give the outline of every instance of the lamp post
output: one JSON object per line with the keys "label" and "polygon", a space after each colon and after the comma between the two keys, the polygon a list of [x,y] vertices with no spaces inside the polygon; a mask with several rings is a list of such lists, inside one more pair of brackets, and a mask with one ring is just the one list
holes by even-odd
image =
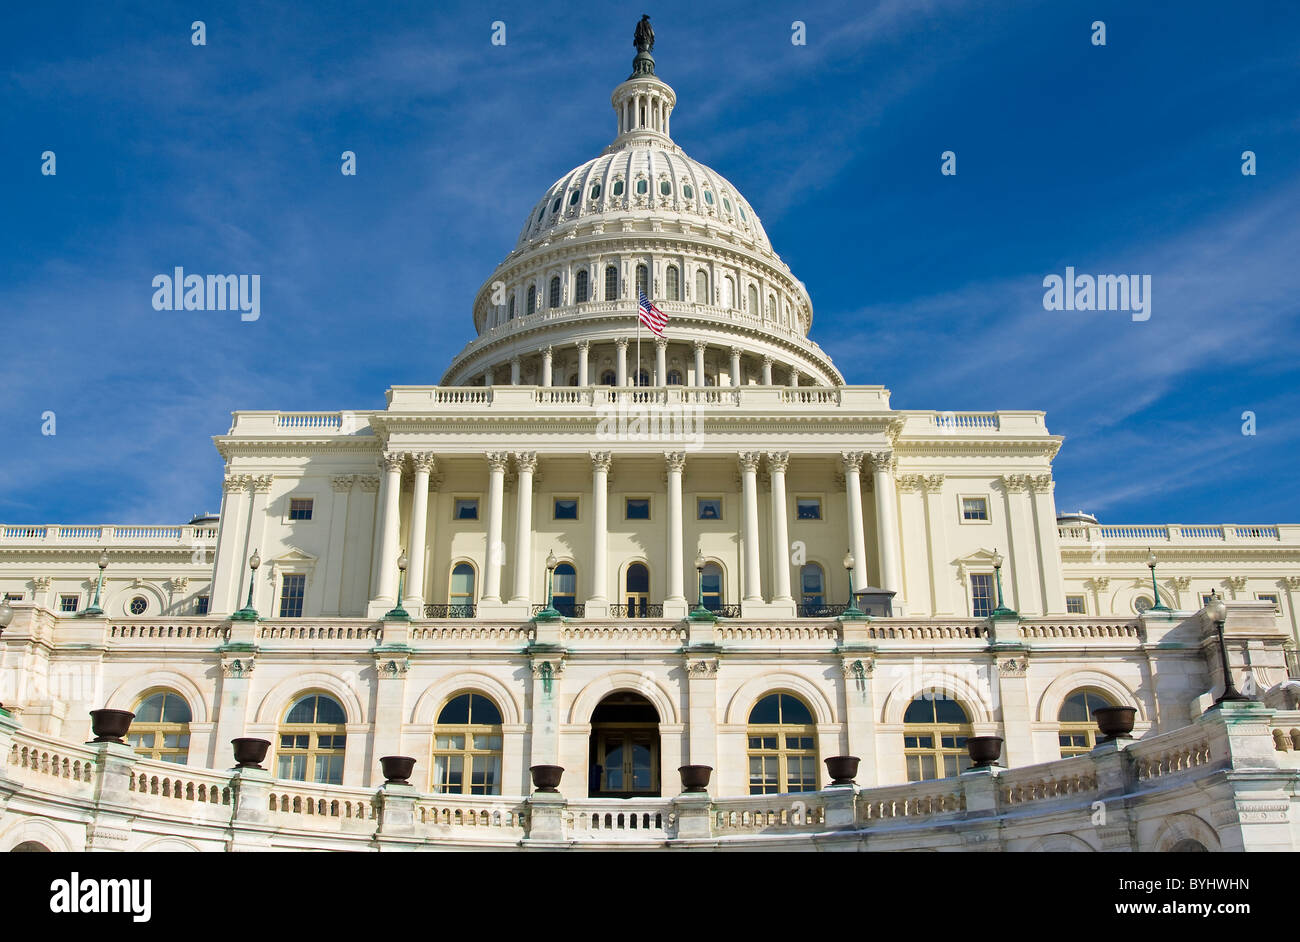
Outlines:
{"label": "lamp post", "polygon": [[109,561],[107,551],[103,550],[97,562],[99,573],[92,605],[78,614],[85,616],[95,616],[104,614],[100,604],[101,593],[104,577],[104,573]]}
{"label": "lamp post", "polygon": [[1235,688],[1229,667],[1224,636],[1224,624],[1226,620],[1226,606],[1216,589],[1211,600],[1206,607],[1206,612],[1215,625],[1219,650],[1223,671],[1225,688],[1223,694],[1215,700],[1215,706],[1224,702],[1233,702],[1250,701],[1254,699],[1241,693]]}
{"label": "lamp post", "polygon": [[1155,572],[1157,562],[1157,558],[1153,551],[1149,548],[1146,564],[1150,568],[1154,603],[1147,611],[1152,612],[1172,613],[1172,609],[1162,603],[1160,597]]}
{"label": "lamp post", "polygon": [[231,620],[248,621],[256,621],[259,616],[253,605],[253,601],[256,573],[261,563],[259,552],[255,549],[249,560],[250,574],[249,590],[245,607],[231,614]]}
{"label": "lamp post", "polygon": [[856,562],[851,551],[846,551],[843,561],[843,565],[848,574],[849,582],[849,593],[850,599],[848,604],[841,617],[852,618],[863,618],[867,616],[856,606],[856,597],[853,590],[853,574]]}
{"label": "lamp post", "polygon": [[992,561],[995,571],[998,606],[991,612],[990,617],[995,619],[1004,618],[1019,618],[1018,613],[1004,606],[1001,572],[1004,557],[995,549]]}
{"label": "lamp post", "polygon": [[[7,598],[0,600],[0,635],[3,635],[4,631],[12,621],[14,611]],[[0,702],[0,711],[4,711],[3,704]]]}
{"label": "lamp post", "polygon": [[403,551],[396,562],[399,570],[399,580],[396,599],[394,608],[390,610],[382,617],[386,620],[409,620],[410,616],[402,606],[402,595],[404,588],[404,577],[409,562],[407,554]]}
{"label": "lamp post", "polygon": [[698,551],[694,563],[697,574],[697,605],[689,614],[690,620],[709,621],[716,621],[716,615],[703,606],[702,595],[702,574],[707,562],[702,553]]}
{"label": "lamp post", "polygon": [[548,555],[545,563],[547,572],[546,583],[546,606],[534,616],[534,620],[550,621],[562,618],[562,614],[553,607],[553,583],[554,571],[559,563],[552,550]]}

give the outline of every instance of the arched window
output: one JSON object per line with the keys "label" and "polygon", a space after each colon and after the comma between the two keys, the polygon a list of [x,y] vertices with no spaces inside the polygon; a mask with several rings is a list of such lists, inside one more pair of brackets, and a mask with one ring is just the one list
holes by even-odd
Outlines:
{"label": "arched window", "polygon": [[179,764],[187,764],[190,734],[191,710],[186,700],[174,691],[162,691],[147,696],[134,710],[135,715],[126,738],[137,754],[147,758]]}
{"label": "arched window", "polygon": [[1094,688],[1083,688],[1073,692],[1063,702],[1058,715],[1060,724],[1059,735],[1060,750],[1062,758],[1088,753],[1096,744],[1097,730],[1092,715],[1097,708],[1114,705],[1106,695]]}
{"label": "arched window", "polygon": [[448,617],[473,617],[475,598],[475,570],[469,562],[460,562],[453,567],[451,575],[448,600],[449,604]]}
{"label": "arched window", "polygon": [[640,370],[637,374],[636,381],[636,385],[643,386],[650,386],[650,379],[648,371],[644,370]]}
{"label": "arched window", "polygon": [[759,305],[758,292],[756,286],[751,284],[748,288],[747,294],[749,311],[752,315],[757,316],[759,312]]}
{"label": "arched window", "polygon": [[576,603],[576,571],[574,566],[567,562],[561,562],[556,567],[552,576],[552,606],[562,614],[570,617],[574,616]]}
{"label": "arched window", "polygon": [[704,567],[700,574],[701,584],[701,598],[704,608],[710,611],[719,611],[723,603],[722,580],[722,569],[717,563],[709,562]]}
{"label": "arched window", "polygon": [[802,566],[800,572],[800,580],[801,602],[807,614],[815,614],[826,606],[825,598],[824,573],[822,567],[815,563],[807,563]]}
{"label": "arched window", "polygon": [[697,271],[695,283],[695,299],[696,303],[705,304],[711,304],[712,301],[709,290],[709,282],[707,272],[701,269]]}
{"label": "arched window", "polygon": [[625,576],[625,592],[627,615],[631,617],[646,617],[648,608],[649,600],[650,581],[648,568],[640,562],[635,562],[628,566]]}
{"label": "arched window", "polygon": [[512,292],[508,300],[508,320],[514,319],[516,312],[516,302],[514,293]]}
{"label": "arched window", "polygon": [[604,300],[609,301],[617,300],[618,295],[618,268],[614,265],[608,265],[605,271],[605,285]]}
{"label": "arched window", "polygon": [[682,385],[683,379],[681,371],[676,369],[670,369],[667,374],[667,385]]}
{"label": "arched window", "polygon": [[776,320],[776,304],[774,296],[769,295],[767,306],[767,318],[771,320]]}
{"label": "arched window", "polygon": [[616,373],[612,370],[604,370],[601,375],[601,385],[614,386],[616,382]]}
{"label": "arched window", "polygon": [[309,694],[297,700],[289,710],[279,730],[279,747],[276,754],[278,778],[329,784],[342,784],[346,737],[344,711],[337,701],[325,694]]}
{"label": "arched window", "polygon": [[537,306],[537,290],[535,285],[530,285],[527,292],[527,296],[526,315],[530,315],[536,312]]}
{"label": "arched window", "polygon": [[790,694],[779,693],[762,697],[750,712],[747,728],[750,795],[817,791],[816,770],[815,729],[811,712],[802,701]]}
{"label": "arched window", "polygon": [[648,267],[644,264],[638,264],[636,268],[635,281],[638,293],[644,293],[648,297],[651,295],[648,287]]}
{"label": "arched window", "polygon": [[726,309],[734,309],[736,300],[735,287],[733,276],[725,275],[722,285],[722,307]]}
{"label": "arched window", "polygon": [[671,265],[666,268],[665,279],[666,299],[675,301],[680,300],[680,279],[678,267]]}
{"label": "arched window", "polygon": [[486,795],[500,795],[501,785],[502,746],[501,713],[494,701],[480,694],[466,693],[454,697],[440,711],[436,722],[433,758],[433,791],[440,793]]}
{"label": "arched window", "polygon": [[588,301],[589,276],[587,270],[583,269],[576,274],[575,293],[575,303],[582,303]]}
{"label": "arched window", "polygon": [[956,701],[929,694],[911,702],[904,716],[904,752],[909,782],[952,777],[971,765],[966,748],[967,739],[972,735],[970,721],[964,708]]}
{"label": "arched window", "polygon": [[559,276],[553,276],[550,281],[549,288],[549,307],[554,308],[560,306],[561,290],[561,284]]}

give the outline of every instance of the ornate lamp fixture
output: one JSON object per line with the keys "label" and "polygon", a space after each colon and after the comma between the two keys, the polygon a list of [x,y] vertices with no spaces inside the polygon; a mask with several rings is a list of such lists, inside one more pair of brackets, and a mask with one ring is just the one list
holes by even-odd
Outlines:
{"label": "ornate lamp fixture", "polygon": [[409,562],[407,554],[403,551],[396,562],[399,570],[399,580],[396,599],[394,608],[390,610],[383,616],[385,620],[409,620],[411,615],[402,608],[402,597],[404,586],[404,577]]}
{"label": "ornate lamp fixture", "polygon": [[694,563],[697,574],[697,605],[689,614],[689,619],[697,621],[717,621],[716,615],[703,606],[702,595],[702,574],[707,562],[702,553],[698,551]]}
{"label": "ornate lamp fixture", "polygon": [[1224,626],[1226,619],[1226,605],[1215,589],[1212,598],[1204,611],[1215,625],[1220,656],[1224,677],[1225,692],[1214,701],[1216,706],[1224,702],[1254,701],[1254,698],[1241,693],[1235,688],[1228,662],[1224,637]]}
{"label": "ornate lamp fixture", "polygon": [[867,618],[866,614],[859,609],[856,603],[857,599],[853,589],[853,574],[856,562],[851,551],[846,551],[843,561],[843,565],[848,574],[850,587],[849,596],[849,603],[841,617],[853,619],[858,618]]}
{"label": "ornate lamp fixture", "polygon": [[104,573],[109,561],[107,551],[103,550],[97,562],[99,573],[92,605],[78,614],[85,616],[94,616],[103,615],[104,613],[100,605],[101,592],[104,578]]}
{"label": "ornate lamp fixture", "polygon": [[995,571],[997,590],[997,607],[991,612],[990,617],[994,619],[1007,618],[1019,618],[1018,613],[1005,606],[1004,601],[1001,574],[1002,565],[1004,560],[999,551],[995,550],[992,561]]}
{"label": "ornate lamp fixture", "polygon": [[256,573],[261,563],[259,552],[255,549],[249,560],[250,576],[249,589],[246,604],[241,610],[232,613],[231,620],[248,621],[255,621],[260,617],[253,606],[253,601]]}
{"label": "ornate lamp fixture", "polygon": [[553,607],[553,585],[554,571],[559,563],[552,550],[548,555],[545,563],[547,572],[547,585],[546,606],[534,616],[534,621],[552,621],[563,617],[561,613]]}
{"label": "ornate lamp fixture", "polygon": [[1172,609],[1162,603],[1158,589],[1155,571],[1157,563],[1157,558],[1153,551],[1149,548],[1148,555],[1146,563],[1150,570],[1153,590],[1153,605],[1146,611],[1153,612],[1172,613]]}

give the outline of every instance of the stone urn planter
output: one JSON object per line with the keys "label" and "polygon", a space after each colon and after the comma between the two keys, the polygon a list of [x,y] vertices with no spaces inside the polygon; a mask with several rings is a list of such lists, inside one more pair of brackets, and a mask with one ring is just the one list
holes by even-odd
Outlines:
{"label": "stone urn planter", "polygon": [[535,789],[539,792],[550,793],[557,793],[564,769],[555,765],[538,765],[529,767]]}
{"label": "stone urn planter", "polygon": [[270,741],[264,739],[243,737],[231,740],[237,768],[246,769],[262,769],[260,763],[264,760],[271,745]]}
{"label": "stone urn planter", "polygon": [[967,738],[967,749],[974,768],[988,768],[995,764],[1001,753],[1003,738],[996,736],[977,736]]}
{"label": "stone urn planter", "polygon": [[712,767],[705,765],[685,765],[678,768],[684,793],[705,793],[711,777]]}
{"label": "stone urn planter", "polygon": [[1127,706],[1114,706],[1095,709],[1093,715],[1099,730],[1107,741],[1128,736],[1133,730],[1137,711],[1135,707]]}
{"label": "stone urn planter", "polygon": [[134,718],[134,713],[123,710],[101,709],[90,711],[92,726],[92,731],[95,737],[93,742],[98,743],[113,742],[121,744]]}
{"label": "stone urn planter", "polygon": [[408,756],[386,756],[380,758],[381,770],[386,779],[385,784],[409,784],[409,779],[416,763],[416,759]]}
{"label": "stone urn planter", "polygon": [[860,758],[855,756],[835,756],[825,758],[824,761],[831,779],[831,786],[853,785],[860,763]]}

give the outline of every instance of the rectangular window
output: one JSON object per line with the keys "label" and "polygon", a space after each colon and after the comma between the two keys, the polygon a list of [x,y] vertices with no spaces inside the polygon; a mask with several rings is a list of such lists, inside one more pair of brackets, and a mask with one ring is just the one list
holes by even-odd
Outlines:
{"label": "rectangular window", "polygon": [[798,520],[822,520],[821,502],[820,498],[796,498],[796,515]]}
{"label": "rectangular window", "polygon": [[201,595],[196,598],[195,607],[195,615],[204,616],[209,613],[210,603],[210,596],[206,595]]}
{"label": "rectangular window", "polygon": [[559,520],[578,520],[578,500],[575,498],[556,498],[554,501],[554,519]]}
{"label": "rectangular window", "polygon": [[310,498],[291,498],[289,506],[289,520],[294,521],[304,521],[312,519],[312,515],[314,499]]}
{"label": "rectangular window", "polygon": [[1067,613],[1074,614],[1086,614],[1085,597],[1078,595],[1066,596],[1066,603]]}
{"label": "rectangular window", "polygon": [[697,498],[697,519],[702,520],[718,520],[722,519],[722,502],[721,498]]}
{"label": "rectangular window", "polygon": [[22,593],[5,593],[5,600],[11,602],[18,601],[22,601],[23,597]]}
{"label": "rectangular window", "polygon": [[626,498],[626,506],[625,519],[630,520],[646,520],[650,519],[650,498]]}
{"label": "rectangular window", "polygon": [[1271,602],[1275,610],[1280,613],[1279,595],[1272,593],[1256,593],[1256,600]]}
{"label": "rectangular window", "polygon": [[306,578],[305,574],[287,574],[283,577],[279,616],[293,618],[302,617]]}
{"label": "rectangular window", "polygon": [[454,505],[454,511],[453,518],[457,520],[477,520],[479,503],[478,498],[456,498]]}
{"label": "rectangular window", "polygon": [[992,614],[995,605],[994,596],[994,578],[992,574],[986,573],[971,573],[971,587],[972,611],[973,617],[987,617]]}
{"label": "rectangular window", "polygon": [[963,497],[961,501],[962,507],[962,520],[967,521],[989,521],[987,498],[981,497]]}
{"label": "rectangular window", "polygon": [[60,594],[59,607],[60,612],[67,613],[74,613],[78,610],[79,596],[74,594]]}

